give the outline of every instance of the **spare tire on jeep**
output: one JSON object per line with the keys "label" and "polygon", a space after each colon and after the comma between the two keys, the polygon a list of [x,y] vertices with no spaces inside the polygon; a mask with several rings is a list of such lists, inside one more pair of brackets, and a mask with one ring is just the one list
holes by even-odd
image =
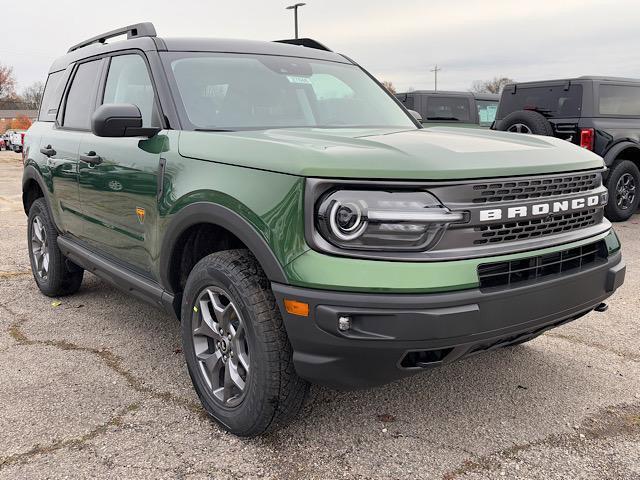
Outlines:
{"label": "spare tire on jeep", "polygon": [[497,130],[518,133],[532,134],[549,136],[553,136],[553,132],[552,127],[548,120],[541,114],[535,111],[523,110],[513,112],[505,117],[502,121],[496,123]]}

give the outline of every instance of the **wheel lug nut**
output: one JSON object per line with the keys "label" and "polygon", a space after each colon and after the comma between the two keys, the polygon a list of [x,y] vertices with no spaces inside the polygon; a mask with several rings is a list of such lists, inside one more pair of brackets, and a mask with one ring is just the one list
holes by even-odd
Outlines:
{"label": "wheel lug nut", "polygon": [[232,335],[230,334],[229,333],[227,337],[230,341],[232,339]]}
{"label": "wheel lug nut", "polygon": [[224,335],[224,333],[223,329],[220,329],[219,331],[220,335]]}

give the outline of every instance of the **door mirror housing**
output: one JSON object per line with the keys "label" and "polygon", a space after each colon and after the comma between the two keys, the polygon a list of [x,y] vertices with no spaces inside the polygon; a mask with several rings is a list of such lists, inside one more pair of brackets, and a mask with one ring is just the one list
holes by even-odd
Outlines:
{"label": "door mirror housing", "polygon": [[161,129],[156,127],[143,127],[143,122],[142,115],[139,108],[135,105],[131,104],[104,104],[97,108],[92,117],[91,124],[93,133],[99,137],[152,137],[158,133]]}
{"label": "door mirror housing", "polygon": [[409,113],[419,122],[422,122],[422,118],[421,114],[414,110],[408,109]]}

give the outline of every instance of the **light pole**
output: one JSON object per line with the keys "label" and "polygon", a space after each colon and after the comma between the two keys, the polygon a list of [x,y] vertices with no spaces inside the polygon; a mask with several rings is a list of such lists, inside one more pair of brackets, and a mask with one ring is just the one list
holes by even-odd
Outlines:
{"label": "light pole", "polygon": [[296,3],[296,4],[285,7],[287,8],[285,9],[294,10],[295,34],[295,39],[298,39],[298,8],[307,4],[303,3]]}
{"label": "light pole", "polygon": [[434,91],[437,91],[437,80],[438,72],[442,69],[436,64],[434,68],[435,69],[429,70],[434,73],[435,86]]}

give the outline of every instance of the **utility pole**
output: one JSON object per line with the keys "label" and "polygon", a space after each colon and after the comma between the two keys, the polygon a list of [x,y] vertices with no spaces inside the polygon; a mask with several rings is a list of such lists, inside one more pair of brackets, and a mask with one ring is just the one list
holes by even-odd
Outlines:
{"label": "utility pole", "polygon": [[294,10],[295,35],[295,39],[299,39],[298,30],[298,8],[307,4],[304,3],[296,3],[296,4],[285,7],[287,8],[285,9]]}
{"label": "utility pole", "polygon": [[437,82],[438,76],[438,72],[442,70],[442,69],[436,64],[434,68],[430,70],[430,71],[434,73],[435,82],[435,86],[434,91],[437,91],[438,86],[438,80]]}

